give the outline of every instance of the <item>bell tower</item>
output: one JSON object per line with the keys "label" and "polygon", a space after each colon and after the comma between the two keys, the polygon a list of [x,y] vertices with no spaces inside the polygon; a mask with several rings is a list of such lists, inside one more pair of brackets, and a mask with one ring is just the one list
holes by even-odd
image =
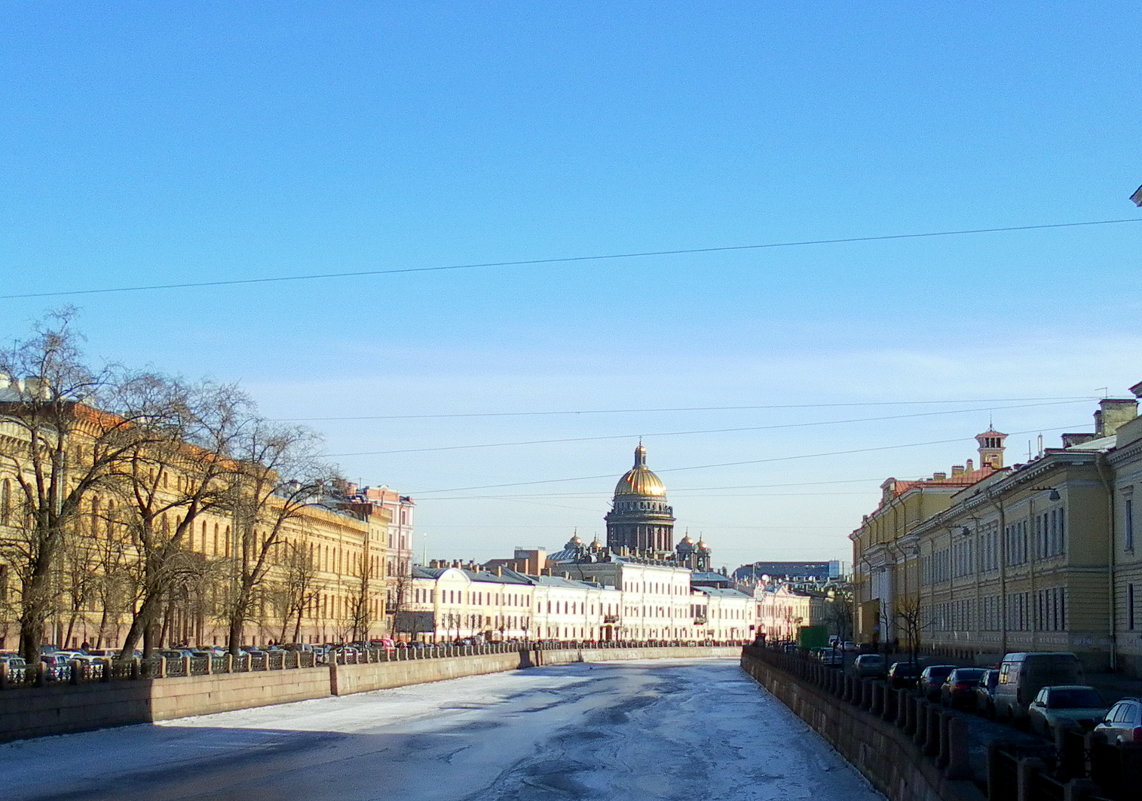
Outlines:
{"label": "bell tower", "polygon": [[978,451],[980,459],[980,467],[989,466],[995,469],[1001,469],[1003,465],[1003,459],[1005,448],[1004,443],[1007,435],[997,431],[990,426],[988,430],[975,436],[979,445]]}

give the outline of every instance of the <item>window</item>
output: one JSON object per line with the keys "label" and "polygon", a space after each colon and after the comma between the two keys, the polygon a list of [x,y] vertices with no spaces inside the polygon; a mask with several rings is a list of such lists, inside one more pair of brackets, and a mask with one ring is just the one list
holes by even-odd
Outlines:
{"label": "window", "polygon": [[1133,550],[1134,544],[1132,497],[1127,497],[1124,503],[1124,514],[1125,518],[1124,522],[1125,548],[1128,550]]}
{"label": "window", "polygon": [[1135,585],[1131,583],[1127,585],[1127,610],[1128,630],[1135,630]]}

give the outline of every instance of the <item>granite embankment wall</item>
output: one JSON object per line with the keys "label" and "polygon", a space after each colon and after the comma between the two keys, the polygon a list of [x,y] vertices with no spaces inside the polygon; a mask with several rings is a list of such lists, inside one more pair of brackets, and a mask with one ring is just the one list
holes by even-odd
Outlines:
{"label": "granite embankment wall", "polygon": [[621,660],[720,657],[737,657],[741,650],[739,646],[681,646],[677,647],[631,648],[579,648],[528,650],[498,654],[475,655],[447,659],[340,665],[331,666],[331,694],[342,695],[477,675],[545,665],[563,665],[578,662],[601,662]]}
{"label": "granite embankment wall", "polygon": [[741,664],[744,670],[823,737],[875,787],[893,801],[983,801],[984,795],[973,782],[955,776],[963,767],[948,769],[947,730],[939,732],[939,722],[932,718],[936,731],[926,731],[923,724],[902,729],[884,716],[890,711],[894,717],[902,709],[893,710],[885,704],[885,696],[869,697],[873,685],[836,674],[834,683],[841,692],[841,697],[763,659],[748,647],[742,651]]}
{"label": "granite embankment wall", "polygon": [[642,659],[723,657],[739,655],[739,647],[682,647],[520,650],[501,653],[357,664],[333,664],[310,668],[104,682],[16,689],[0,692],[0,741],[6,741],[155,721],[404,686],[545,665]]}
{"label": "granite embankment wall", "polygon": [[124,681],[40,687],[6,691],[0,697],[0,741],[28,738],[183,717],[329,696],[330,692],[330,668],[323,666],[315,668]]}

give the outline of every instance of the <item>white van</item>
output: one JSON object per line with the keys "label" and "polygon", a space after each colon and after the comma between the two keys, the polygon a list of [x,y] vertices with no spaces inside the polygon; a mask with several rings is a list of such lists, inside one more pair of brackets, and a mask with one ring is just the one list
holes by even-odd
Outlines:
{"label": "white van", "polygon": [[1083,668],[1076,655],[1070,652],[1018,652],[1006,654],[1000,664],[998,683],[995,690],[995,710],[997,718],[1017,721],[1026,718],[1028,707],[1043,686],[1085,684]]}

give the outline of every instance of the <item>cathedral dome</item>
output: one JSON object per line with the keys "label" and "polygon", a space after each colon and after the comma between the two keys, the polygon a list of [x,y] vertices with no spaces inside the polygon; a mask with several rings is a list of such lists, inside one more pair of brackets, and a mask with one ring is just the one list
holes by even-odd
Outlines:
{"label": "cathedral dome", "polygon": [[646,452],[640,441],[635,451],[635,457],[634,466],[618,481],[615,491],[615,497],[632,495],[643,496],[665,497],[666,489],[659,477],[646,466]]}

